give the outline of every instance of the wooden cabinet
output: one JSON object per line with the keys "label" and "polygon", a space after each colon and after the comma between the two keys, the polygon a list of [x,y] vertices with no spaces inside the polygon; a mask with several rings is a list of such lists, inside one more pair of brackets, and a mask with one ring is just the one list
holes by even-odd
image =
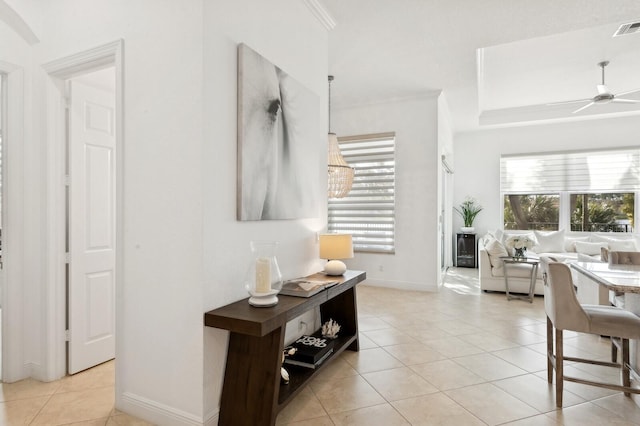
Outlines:
{"label": "wooden cabinet", "polygon": [[476,244],[476,234],[470,233],[458,233],[456,236],[456,266],[463,267],[475,268],[477,264],[476,257],[477,259]]}
{"label": "wooden cabinet", "polygon": [[[341,283],[308,298],[279,295],[279,302],[275,307],[257,308],[249,305],[247,299],[204,313],[204,325],[230,331],[224,380],[220,405],[219,425],[274,425],[277,414],[300,392],[308,381],[322,372],[323,368],[345,349],[358,351],[358,337],[356,285],[367,277],[364,271],[348,271],[341,277],[336,277]],[[280,377],[281,358],[284,345],[285,328],[287,322],[316,307],[319,308],[322,323],[332,318],[342,326],[339,336],[336,340],[333,353],[316,369],[286,365],[290,376],[289,385],[281,384]]]}

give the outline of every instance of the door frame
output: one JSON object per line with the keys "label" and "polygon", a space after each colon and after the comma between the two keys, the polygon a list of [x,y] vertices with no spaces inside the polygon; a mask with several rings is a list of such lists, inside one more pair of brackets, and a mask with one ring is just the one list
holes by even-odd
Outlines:
{"label": "door frame", "polygon": [[[46,142],[47,151],[46,226],[47,234],[46,257],[46,278],[45,301],[44,380],[49,381],[58,379],[66,375],[67,370],[66,325],[66,203],[65,190],[66,118],[65,80],[108,67],[114,67],[116,84],[115,96],[116,108],[115,116],[116,124],[116,224],[116,254],[115,258],[116,270],[116,300],[115,304],[116,326],[116,355],[120,346],[123,326],[122,320],[123,222],[124,203],[123,180],[124,113],[123,78],[124,41],[120,39],[110,43],[44,64],[43,67],[48,77],[46,81]],[[116,397],[119,393],[116,369]]]}
{"label": "door frame", "polygon": [[2,328],[1,332],[2,346],[2,381],[10,383],[26,378],[30,373],[25,362],[23,337],[25,324],[23,316],[23,302],[24,298],[23,273],[24,255],[23,251],[24,231],[24,200],[23,191],[25,115],[25,68],[9,63],[0,61],[0,71],[5,76],[3,85],[2,108],[4,133],[3,144],[3,181],[2,194],[6,204],[2,210],[2,224],[11,223],[11,229],[5,228],[2,233],[3,263],[4,282],[2,286]]}

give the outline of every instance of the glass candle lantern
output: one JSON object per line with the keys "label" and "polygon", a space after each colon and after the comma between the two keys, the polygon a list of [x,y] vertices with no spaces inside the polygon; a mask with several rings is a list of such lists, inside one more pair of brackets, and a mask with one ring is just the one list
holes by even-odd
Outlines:
{"label": "glass candle lantern", "polygon": [[277,242],[264,242],[252,241],[250,244],[252,255],[245,282],[245,287],[250,295],[249,302],[252,306],[261,307],[267,307],[276,305],[278,301],[277,295],[282,286],[282,277],[278,265],[276,256]]}

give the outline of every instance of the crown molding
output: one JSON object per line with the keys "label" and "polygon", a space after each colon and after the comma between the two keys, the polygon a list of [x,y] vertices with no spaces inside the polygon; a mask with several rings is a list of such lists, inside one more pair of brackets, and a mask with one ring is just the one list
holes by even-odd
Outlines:
{"label": "crown molding", "polygon": [[0,0],[0,21],[4,22],[11,28],[30,45],[39,44],[39,40],[31,28],[15,10],[8,4],[4,0]]}
{"label": "crown molding", "polygon": [[322,4],[317,0],[302,0],[307,7],[323,26],[329,31],[334,29],[336,25],[336,21],[334,19]]}

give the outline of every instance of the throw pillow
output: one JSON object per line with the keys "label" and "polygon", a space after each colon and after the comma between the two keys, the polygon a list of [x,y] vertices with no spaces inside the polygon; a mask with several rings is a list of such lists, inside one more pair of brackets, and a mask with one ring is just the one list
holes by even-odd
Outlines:
{"label": "throw pillow", "polygon": [[503,244],[496,239],[492,239],[492,240],[488,242],[485,248],[489,256],[490,262],[493,268],[501,268],[503,265],[502,259],[499,258],[502,256],[508,256],[507,251]]}
{"label": "throw pillow", "polygon": [[618,239],[600,235],[592,234],[590,240],[590,241],[597,242],[604,242],[608,243],[609,250],[614,251],[638,251],[636,244],[633,238],[625,239]]}
{"label": "throw pillow", "polygon": [[630,239],[631,240],[613,240],[608,243],[609,249],[611,251],[638,251],[636,246],[635,241]]}
{"label": "throw pillow", "polygon": [[607,243],[603,242],[586,242],[579,241],[575,242],[576,250],[579,254],[594,255],[599,255],[602,247],[608,247]]}
{"label": "throw pillow", "polygon": [[588,242],[590,237],[586,236],[584,237],[565,237],[565,245],[564,247],[566,252],[576,252],[575,242],[576,243],[577,241]]}
{"label": "throw pillow", "polygon": [[565,251],[564,246],[564,238],[565,233],[564,229],[559,231],[543,232],[534,230],[534,234],[537,241],[537,245],[533,247],[533,251],[537,253],[561,253]]}

